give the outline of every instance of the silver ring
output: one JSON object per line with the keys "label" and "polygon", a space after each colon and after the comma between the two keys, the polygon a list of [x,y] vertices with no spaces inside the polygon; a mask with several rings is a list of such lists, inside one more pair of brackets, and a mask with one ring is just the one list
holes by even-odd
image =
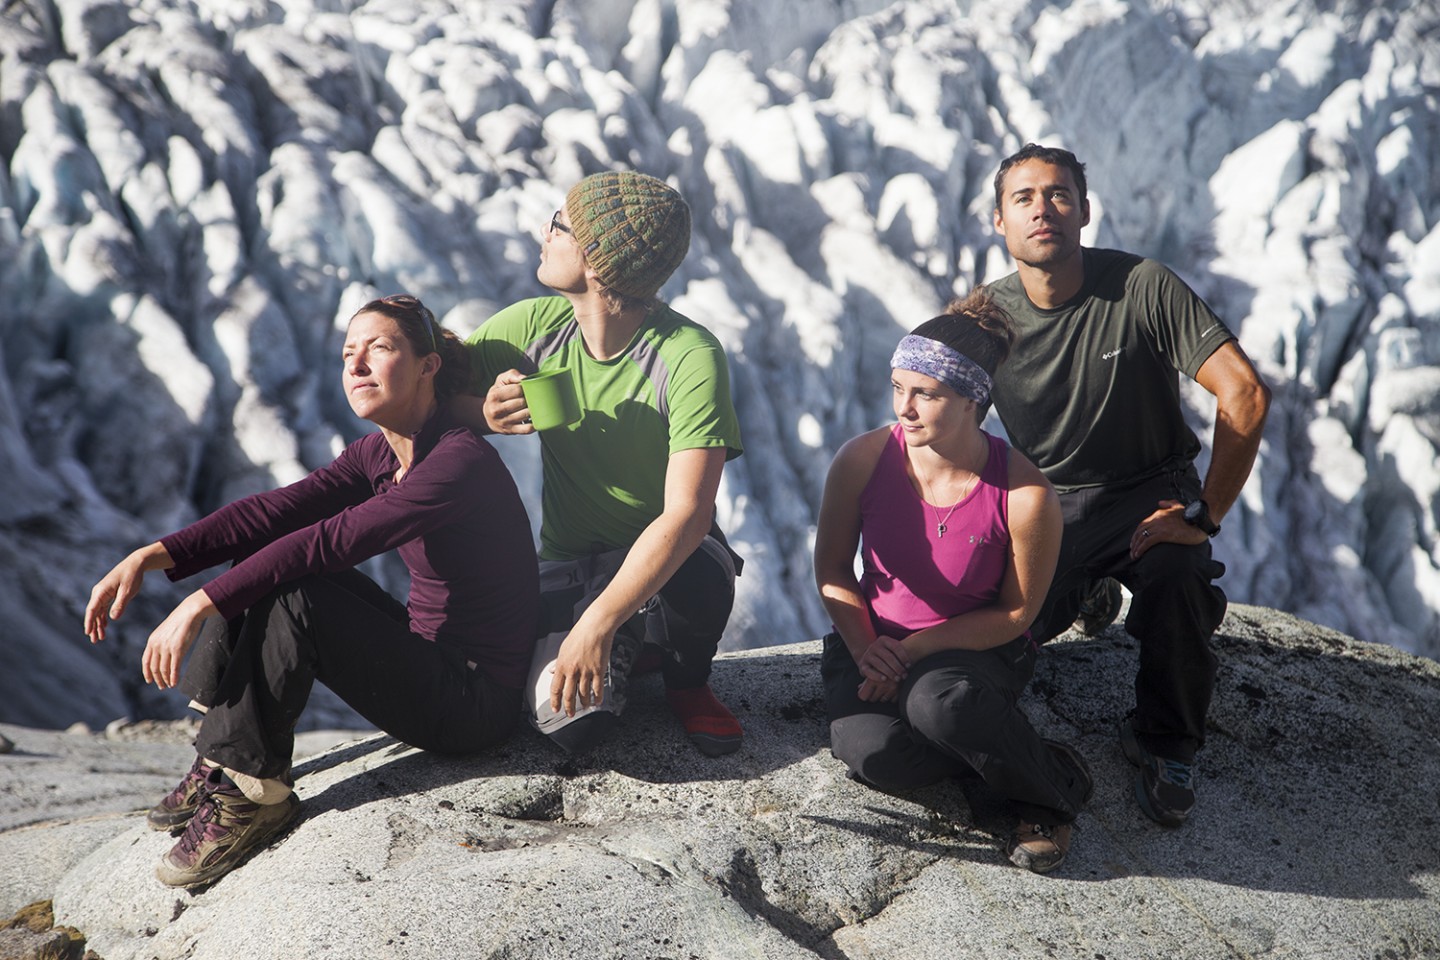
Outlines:
{"label": "silver ring", "polygon": [[1141,531],[1141,537],[1147,537],[1150,535],[1150,531],[1147,529]]}

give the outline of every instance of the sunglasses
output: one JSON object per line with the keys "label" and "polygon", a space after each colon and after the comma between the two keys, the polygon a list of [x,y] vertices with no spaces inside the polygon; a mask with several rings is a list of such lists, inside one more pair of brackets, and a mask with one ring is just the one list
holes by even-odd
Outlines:
{"label": "sunglasses", "polygon": [[436,322],[432,312],[416,297],[402,294],[383,297],[380,302],[418,314],[428,333],[431,341],[432,351],[438,352],[438,340],[436,332]]}

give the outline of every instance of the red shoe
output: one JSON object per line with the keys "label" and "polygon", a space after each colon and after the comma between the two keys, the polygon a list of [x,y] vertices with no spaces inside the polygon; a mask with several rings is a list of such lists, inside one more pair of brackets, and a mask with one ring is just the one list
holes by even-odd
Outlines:
{"label": "red shoe", "polygon": [[659,671],[663,665],[664,653],[660,648],[651,644],[646,644],[642,648],[630,672],[630,676],[640,676],[650,674]]}
{"label": "red shoe", "polygon": [[701,752],[708,756],[717,757],[737,751],[743,742],[743,731],[737,719],[714,695],[709,684],[687,689],[667,689],[666,696],[670,708],[681,722],[689,738]]}

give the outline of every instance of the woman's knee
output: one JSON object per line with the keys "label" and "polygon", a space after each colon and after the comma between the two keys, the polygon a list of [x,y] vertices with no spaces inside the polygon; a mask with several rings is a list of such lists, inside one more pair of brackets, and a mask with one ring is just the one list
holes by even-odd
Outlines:
{"label": "woman's knee", "polygon": [[907,721],[916,732],[931,742],[957,749],[983,749],[993,731],[998,730],[1004,716],[1012,707],[1010,700],[999,688],[979,677],[922,678],[905,697],[904,715]]}
{"label": "woman's knee", "polygon": [[912,789],[934,782],[941,774],[930,767],[927,748],[914,740],[899,721],[886,717],[852,716],[831,722],[831,753],[846,765],[852,777],[880,790],[896,792]]}

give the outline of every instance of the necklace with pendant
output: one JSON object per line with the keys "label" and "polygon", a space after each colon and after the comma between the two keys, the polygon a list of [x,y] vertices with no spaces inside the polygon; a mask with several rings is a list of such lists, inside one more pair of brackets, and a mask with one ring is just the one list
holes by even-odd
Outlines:
{"label": "necklace with pendant", "polygon": [[967,481],[959,498],[949,508],[942,518],[938,507],[930,503],[930,497],[928,485],[917,469],[916,476],[920,478],[922,486],[926,495],[924,501],[935,513],[936,521],[937,538],[943,538],[948,528],[947,524],[948,520],[958,506],[968,496],[971,486],[978,478],[978,473]]}

